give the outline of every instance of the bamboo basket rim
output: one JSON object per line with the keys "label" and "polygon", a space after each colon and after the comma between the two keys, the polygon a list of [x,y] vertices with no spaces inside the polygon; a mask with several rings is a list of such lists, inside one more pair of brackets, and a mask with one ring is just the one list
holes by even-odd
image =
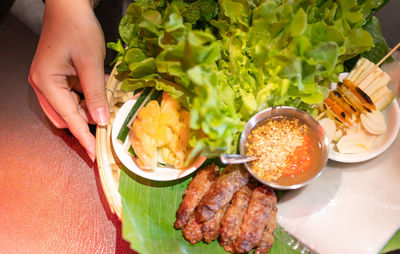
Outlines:
{"label": "bamboo basket rim", "polygon": [[97,163],[100,181],[107,201],[112,212],[114,214],[121,220],[122,218],[122,209],[121,196],[118,190],[119,182],[115,180],[113,174],[120,174],[121,166],[116,163],[115,158],[112,153],[111,133],[113,117],[111,117],[112,113],[112,105],[114,101],[114,93],[118,88],[121,82],[116,79],[117,71],[115,66],[110,75],[106,85],[106,94],[110,109],[110,120],[107,126],[101,127],[98,126],[96,130],[96,143]]}

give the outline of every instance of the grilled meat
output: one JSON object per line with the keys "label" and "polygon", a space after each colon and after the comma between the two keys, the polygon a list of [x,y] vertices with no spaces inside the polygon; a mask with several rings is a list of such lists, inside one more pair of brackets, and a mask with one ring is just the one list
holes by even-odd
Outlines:
{"label": "grilled meat", "polygon": [[255,185],[250,183],[241,188],[234,196],[231,204],[221,222],[221,238],[220,242],[226,251],[230,252],[234,252],[233,244],[236,240],[239,229],[242,222],[247,209],[250,198],[252,193],[252,189],[254,189]]}
{"label": "grilled meat", "polygon": [[197,221],[202,222],[207,221],[213,217],[218,210],[226,206],[231,200],[234,194],[242,187],[248,183],[249,179],[249,174],[242,166],[238,165],[228,165],[224,170],[221,175],[217,178],[203,198],[200,202],[196,210],[195,215]]}
{"label": "grilled meat", "polygon": [[204,240],[207,244],[217,239],[220,235],[221,221],[223,218],[228,207],[228,205],[226,205],[226,206],[217,211],[213,217],[202,225],[202,229]]}
{"label": "grilled meat", "polygon": [[276,206],[274,207],[269,207],[270,209],[270,215],[268,218],[268,222],[266,227],[264,230],[261,241],[259,245],[256,249],[254,253],[255,254],[264,254],[268,253],[272,246],[274,242],[274,236],[273,234],[275,230],[277,225],[276,222],[276,216],[277,210]]}
{"label": "grilled meat", "polygon": [[250,252],[253,248],[258,246],[260,243],[265,229],[271,219],[275,214],[277,199],[272,189],[266,186],[261,186],[254,189],[246,213],[245,213],[242,225],[240,227],[240,231],[237,240],[234,244],[235,250],[240,253],[246,252]]}
{"label": "grilled meat", "polygon": [[192,244],[194,244],[202,240],[203,239],[203,235],[201,227],[202,227],[201,223],[198,223],[194,217],[195,216],[192,216],[184,227],[182,231],[183,235],[186,240]]}
{"label": "grilled meat", "polygon": [[195,208],[218,176],[219,169],[216,165],[212,164],[207,167],[197,173],[197,174],[189,184],[182,201],[176,213],[176,220],[173,226],[177,229],[181,228],[188,222],[190,218],[194,213]]}
{"label": "grilled meat", "polygon": [[277,199],[272,189],[266,186],[260,186],[256,180],[250,177],[248,172],[240,166],[236,165],[230,165],[218,176],[219,167],[212,165],[198,172],[189,185],[186,191],[181,204],[176,213],[176,220],[174,225],[177,229],[182,228],[182,232],[185,239],[192,244],[202,241],[203,239],[207,244],[220,237],[220,242],[226,251],[233,253],[239,253],[250,252],[255,248],[255,254],[259,254],[268,253],[274,242],[274,238],[273,233],[276,227]]}

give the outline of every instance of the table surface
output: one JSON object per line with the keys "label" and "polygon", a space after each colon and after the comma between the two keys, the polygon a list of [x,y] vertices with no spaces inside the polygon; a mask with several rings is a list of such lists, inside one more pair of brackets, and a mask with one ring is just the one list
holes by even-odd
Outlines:
{"label": "table surface", "polygon": [[129,244],[121,239],[121,225],[117,218],[111,213],[100,184],[97,167],[87,156],[85,151],[73,136],[64,130],[56,129],[45,117],[27,80],[30,64],[34,54],[38,38],[12,15],[8,15],[0,21],[1,40],[0,47],[0,162],[0,253],[129,253]]}
{"label": "table surface", "polygon": [[76,139],[66,131],[57,129],[46,119],[27,80],[30,65],[39,38],[10,14],[0,20],[0,29],[1,33],[0,48],[0,176],[0,253],[130,253],[129,244],[121,239],[121,224],[111,212],[101,187],[96,165],[92,163]]}

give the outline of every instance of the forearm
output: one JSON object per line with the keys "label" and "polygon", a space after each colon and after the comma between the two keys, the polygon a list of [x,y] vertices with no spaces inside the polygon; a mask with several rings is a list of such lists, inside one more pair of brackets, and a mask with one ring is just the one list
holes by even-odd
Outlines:
{"label": "forearm", "polygon": [[[37,48],[30,70],[29,81],[38,97],[41,106],[51,122],[58,128],[68,128],[72,133],[86,149],[92,161],[96,157],[95,147],[95,140],[88,127],[89,122],[105,125],[108,121],[108,105],[105,92],[104,70],[103,66],[105,53],[105,46],[103,33],[92,8],[92,0],[46,0],[41,36]],[[83,91],[84,101],[80,101],[75,91]],[[77,77],[76,81],[71,83],[69,77]]]}
{"label": "forearm", "polygon": [[81,8],[85,9],[89,9],[93,10],[95,2],[97,1],[93,0],[67,0],[69,1],[61,0],[46,0],[45,3],[45,8],[60,8],[77,9],[81,9]]}

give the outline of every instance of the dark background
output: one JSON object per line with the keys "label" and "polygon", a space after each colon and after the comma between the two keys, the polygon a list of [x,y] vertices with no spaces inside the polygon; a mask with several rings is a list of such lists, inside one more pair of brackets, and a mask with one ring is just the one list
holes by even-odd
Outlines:
{"label": "dark background", "polygon": [[391,0],[388,4],[376,13],[376,15],[381,23],[382,32],[388,43],[389,47],[394,47],[400,40],[400,0]]}

